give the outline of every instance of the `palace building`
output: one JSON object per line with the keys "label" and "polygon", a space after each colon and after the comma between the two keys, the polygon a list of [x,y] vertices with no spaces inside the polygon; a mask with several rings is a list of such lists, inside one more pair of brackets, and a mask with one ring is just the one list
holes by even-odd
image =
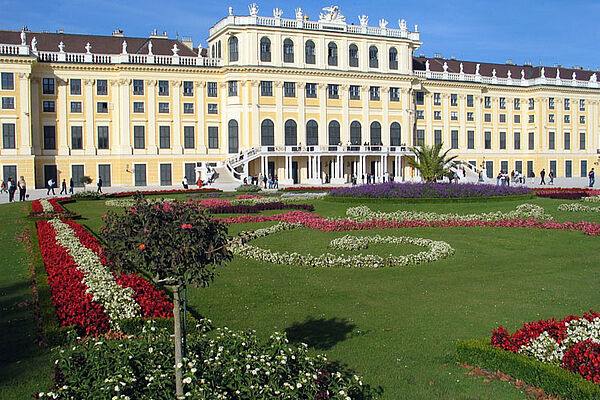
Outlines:
{"label": "palace building", "polygon": [[43,187],[49,178],[79,181],[82,176],[102,177],[105,185],[141,186],[178,184],[185,175],[192,182],[209,167],[215,167],[221,176],[241,182],[246,175],[277,175],[280,183],[344,183],[371,173],[379,182],[387,172],[398,181],[414,179],[416,174],[405,161],[414,156],[409,147],[441,143],[468,166],[470,175],[482,171],[491,179],[501,170],[537,176],[542,168],[564,178],[584,176],[600,161],[600,87],[596,72],[575,67],[493,64],[415,55],[421,43],[417,25],[410,31],[404,19],[394,28],[383,18],[376,27],[368,25],[368,15],[359,16],[356,24],[347,22],[338,7],[326,7],[315,21],[297,9],[293,18],[283,18],[281,9],[273,9],[273,16],[261,16],[256,4],[249,5],[249,15],[237,16],[232,11],[210,29],[207,48],[195,48],[190,37],[174,40],[155,32],[147,38],[126,37],[121,30],[107,36],[0,30],[0,123],[2,131],[0,158],[3,179],[23,175],[29,184]]}

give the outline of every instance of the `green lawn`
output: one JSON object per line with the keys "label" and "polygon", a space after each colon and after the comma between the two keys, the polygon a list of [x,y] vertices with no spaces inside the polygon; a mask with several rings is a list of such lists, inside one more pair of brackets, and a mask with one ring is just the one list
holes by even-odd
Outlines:
{"label": "green lawn", "polygon": [[[205,289],[192,289],[189,294],[193,310],[212,319],[217,326],[256,329],[260,336],[266,337],[276,330],[285,331],[292,340],[306,342],[316,350],[353,369],[372,385],[383,387],[383,399],[525,399],[526,395],[507,384],[499,382],[486,383],[464,374],[465,370],[453,364],[453,356],[457,340],[487,336],[500,324],[512,331],[525,321],[583,313],[591,308],[600,309],[598,291],[600,276],[596,272],[600,239],[577,232],[508,228],[415,228],[378,231],[349,232],[354,235],[389,234],[419,237],[446,241],[456,250],[455,255],[437,262],[403,268],[370,270],[305,268],[261,263],[237,257],[223,269],[214,284]],[[301,228],[271,235],[251,242],[258,246],[275,250],[319,254],[325,251],[330,240],[348,232],[325,233]],[[386,211],[409,209],[450,213],[474,213],[500,210],[509,211],[525,201],[496,201],[492,202],[405,205],[388,203],[372,203],[372,209]],[[30,366],[14,378],[34,392],[48,386],[51,364],[45,351],[20,345],[21,359]],[[2,291],[12,291],[11,286],[26,283],[15,292],[28,296],[26,264],[15,255],[13,261],[1,259]],[[97,233],[106,207],[103,201],[80,201],[67,206],[69,210],[84,215],[80,222]],[[557,212],[557,205],[567,201],[544,199],[526,201],[542,206],[559,221],[600,221],[600,214]],[[10,338],[5,329],[31,334],[34,330],[26,310],[12,307],[25,321],[11,324],[4,315],[5,303],[14,304],[2,295],[3,313],[1,329],[4,341]],[[422,249],[415,246],[374,245],[360,252],[402,255]],[[316,212],[324,216],[342,216],[350,205],[319,200],[315,202]],[[18,248],[9,241],[18,228],[18,224],[5,224],[1,229],[5,245]],[[263,223],[231,226],[230,233],[268,225]],[[13,365],[3,356],[0,370],[3,375],[5,365]],[[0,257],[9,257],[9,251],[2,251]],[[20,358],[10,352],[9,359]],[[24,212],[14,218],[19,222]],[[2,385],[9,379],[2,375]]]}

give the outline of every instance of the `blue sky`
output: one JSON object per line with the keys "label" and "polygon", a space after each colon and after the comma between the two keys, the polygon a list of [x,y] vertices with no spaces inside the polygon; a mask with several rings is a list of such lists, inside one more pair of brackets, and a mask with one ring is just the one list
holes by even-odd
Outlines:
{"label": "blue sky", "polygon": [[[600,28],[597,19],[600,14],[600,0],[502,1],[421,0],[417,1],[385,0],[366,2],[347,1],[327,2],[308,0],[293,2],[265,0],[258,2],[260,15],[272,16],[272,9],[278,7],[284,10],[283,17],[294,18],[294,7],[302,7],[312,20],[316,19],[322,7],[332,4],[339,5],[348,22],[358,24],[358,14],[369,15],[369,25],[376,26],[380,18],[387,18],[390,27],[398,27],[398,19],[405,18],[410,28],[418,23],[423,45],[417,52],[431,56],[435,53],[466,60],[504,63],[508,58],[519,64],[527,62],[552,66],[556,63],[566,66],[580,65],[587,69],[600,69],[600,52],[596,51],[600,36]],[[195,44],[205,45],[209,28],[227,14],[227,6],[233,6],[236,15],[247,15],[249,1],[231,0],[227,2],[200,0],[193,1],[125,0],[54,0],[0,0],[0,29],[18,29],[27,24],[31,30],[43,30],[54,32],[60,29],[70,33],[109,34],[116,28],[124,29],[126,35],[146,37],[152,29],[166,30],[171,38],[177,35],[192,36]]]}

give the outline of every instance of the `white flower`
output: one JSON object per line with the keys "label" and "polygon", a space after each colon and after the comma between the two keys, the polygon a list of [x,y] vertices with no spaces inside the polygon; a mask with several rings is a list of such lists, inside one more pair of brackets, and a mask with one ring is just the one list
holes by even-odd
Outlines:
{"label": "white flower", "polygon": [[187,377],[183,379],[183,383],[188,384],[190,384],[192,382],[192,378],[191,377]]}

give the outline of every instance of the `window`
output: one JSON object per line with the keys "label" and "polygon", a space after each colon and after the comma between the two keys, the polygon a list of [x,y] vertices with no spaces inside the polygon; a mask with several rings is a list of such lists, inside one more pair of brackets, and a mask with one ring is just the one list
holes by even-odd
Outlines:
{"label": "window", "polygon": [[535,102],[534,98],[529,98],[529,110],[534,110],[535,108]]}
{"label": "window", "polygon": [[218,142],[218,127],[213,126],[209,126],[208,129],[208,148],[211,149],[218,149],[219,145]]}
{"label": "window", "polygon": [[158,95],[161,96],[168,96],[169,94],[169,81],[163,80],[159,80],[158,83]]}
{"label": "window", "polygon": [[337,66],[338,64],[337,45],[333,42],[329,42],[328,47],[328,65],[331,66]]}
{"label": "window", "polygon": [[434,120],[441,120],[441,111],[437,110],[435,111],[434,112]]}
{"label": "window", "polygon": [[232,62],[238,61],[239,58],[238,41],[237,37],[233,36],[229,38],[228,47],[229,45],[229,61]]}
{"label": "window", "polygon": [[433,100],[434,105],[438,106],[441,105],[441,94],[439,93],[434,93]]}
{"label": "window", "polygon": [[193,88],[194,83],[191,81],[184,81],[183,84],[183,96],[193,96],[194,94],[194,86]]}
{"label": "window", "polygon": [[54,78],[43,78],[43,94],[54,94],[55,92],[55,83]]}
{"label": "window", "polygon": [[238,81],[228,81],[228,96],[233,97],[238,96]]}
{"label": "window", "polygon": [[550,110],[554,110],[555,108],[555,99],[552,97],[551,96],[548,100],[548,107]]}
{"label": "window", "polygon": [[421,146],[425,144],[425,130],[423,129],[417,129],[416,132],[416,137],[414,141],[416,146]]}
{"label": "window", "polygon": [[183,103],[183,113],[186,114],[194,114],[194,103],[188,102],[190,103],[185,102],[187,103]]}
{"label": "window", "polygon": [[390,146],[400,146],[401,144],[401,127],[399,123],[395,122],[393,122],[390,126]]}
{"label": "window", "polygon": [[270,62],[271,60],[271,40],[266,37],[262,37],[260,41],[260,61],[265,62]]}
{"label": "window", "polygon": [[521,141],[520,132],[514,132],[513,136],[514,138],[514,143],[513,141],[514,149],[516,150],[520,150],[521,148]]}
{"label": "window", "polygon": [[312,40],[308,40],[305,44],[305,63],[308,64],[314,64],[316,63],[315,50],[315,45],[313,41]]}
{"label": "window", "polygon": [[523,173],[523,165],[522,161],[518,160],[520,161],[515,161],[515,170],[521,174]]}
{"label": "window", "polygon": [[491,122],[491,113],[485,113],[484,116],[484,122]]}
{"label": "window", "polygon": [[521,119],[519,114],[515,114],[513,118],[514,119],[514,123],[517,124],[521,123]]}
{"label": "window", "polygon": [[194,126],[184,126],[184,148],[189,149],[193,149],[195,146],[195,130]]}
{"label": "window", "polygon": [[338,99],[339,97],[339,85],[335,84],[328,84],[328,98],[333,99]]}
{"label": "window", "polygon": [[317,96],[317,85],[314,83],[307,83],[305,89],[305,94],[306,98],[316,98]]}
{"label": "window", "polygon": [[133,102],[133,112],[136,113],[144,113],[144,102]]}
{"label": "window", "polygon": [[373,145],[381,144],[381,126],[379,122],[375,121],[371,123],[370,128],[370,144]]}
{"label": "window", "polygon": [[318,125],[316,121],[312,120],[311,120],[307,122],[306,127],[306,142],[308,146],[317,145],[318,145]]}
{"label": "window", "polygon": [[260,84],[260,95],[263,96],[273,96],[273,82],[271,81],[261,81]]}
{"label": "window", "polygon": [[207,85],[207,97],[217,97],[218,95],[217,83],[215,82],[208,82]]}
{"label": "window", "polygon": [[586,133],[584,132],[580,132],[579,137],[579,149],[581,150],[585,150],[586,148]]}
{"label": "window", "polygon": [[588,172],[587,169],[587,160],[581,160],[580,163],[580,177],[587,177]]}
{"label": "window", "polygon": [[373,101],[379,101],[380,99],[380,87],[376,86],[371,86],[370,89],[370,100]]}
{"label": "window", "polygon": [[369,67],[372,68],[378,68],[378,48],[375,46],[370,46],[369,49]]}
{"label": "window", "polygon": [[96,79],[96,94],[100,96],[101,95],[108,95],[108,84],[107,80],[102,79],[98,79],[97,81]]}
{"label": "window", "polygon": [[292,40],[288,38],[284,40],[283,47],[283,55],[284,57],[283,61],[289,63],[293,63],[294,61],[294,45]]}
{"label": "window", "polygon": [[98,176],[101,178],[103,182],[103,186],[108,187],[112,186],[111,185],[111,165],[109,164],[99,164],[98,167]]}
{"label": "window", "polygon": [[499,132],[499,147],[501,150],[505,150],[506,148],[506,132],[501,132],[503,131]]}
{"label": "window", "polygon": [[416,104],[419,105],[424,105],[424,92],[421,91],[417,91],[416,94]]}
{"label": "window", "polygon": [[505,173],[509,172],[508,171],[508,161],[501,161],[500,169]]}
{"label": "window", "polygon": [[530,177],[534,176],[533,163],[533,161],[532,160],[528,160],[527,163],[527,176]]}
{"label": "window", "polygon": [[555,150],[555,132],[551,131],[547,134],[549,135],[548,138],[549,142],[548,143],[549,150]]}
{"label": "window", "polygon": [[289,97],[291,98],[296,97],[295,82],[284,82],[284,97]]}
{"label": "window", "polygon": [[70,103],[70,107],[71,113],[81,113],[82,111],[82,102],[78,101],[73,101]]}
{"label": "window", "polygon": [[474,96],[472,95],[467,95],[467,107],[473,107],[474,105]]}
{"label": "window", "polygon": [[580,115],[580,124],[585,124],[585,115]]}
{"label": "window", "polygon": [[451,104],[450,105],[454,107],[458,106],[458,98],[457,94],[451,94],[450,98],[451,102]]}
{"label": "window", "polygon": [[55,102],[53,101],[46,101],[46,100],[42,102],[43,113],[44,112],[55,112]]}
{"label": "window", "polygon": [[14,73],[3,72],[0,74],[1,76],[1,89],[4,90],[14,90]]}
{"label": "window", "polygon": [[456,121],[458,120],[458,111],[452,111],[451,110],[450,115],[451,120]]}
{"label": "window", "polygon": [[504,97],[500,97],[499,100],[499,108],[502,109],[506,109],[506,98]]}
{"label": "window", "polygon": [[572,177],[572,160],[565,160],[565,177],[569,178]]}
{"label": "window", "polygon": [[196,167],[196,163],[185,163],[184,166],[184,175],[188,180],[192,182],[196,182],[196,173],[195,169]]}
{"label": "window", "polygon": [[134,126],[134,149],[144,149],[145,147],[145,126]]}
{"label": "window", "polygon": [[565,111],[569,111],[571,109],[570,104],[570,99],[564,99],[563,105],[564,103],[564,109]]}
{"label": "window", "polygon": [[146,164],[134,164],[134,182],[135,186],[146,186]]}
{"label": "window", "polygon": [[434,145],[441,145],[442,143],[442,130],[438,129],[435,129],[434,132]]}
{"label": "window", "polygon": [[400,100],[400,89],[396,87],[391,87],[390,89],[389,87],[390,101],[393,102],[399,102]]}
{"label": "window", "polygon": [[228,149],[229,153],[236,154],[238,151],[239,146],[238,127],[238,122],[232,119],[228,123]]}
{"label": "window", "polygon": [[474,149],[474,139],[475,133],[473,130],[469,130],[468,132],[467,130],[467,148],[470,149]]}
{"label": "window", "polygon": [[160,164],[160,185],[163,186],[171,186],[172,184],[172,165],[170,164]]}
{"label": "window", "polygon": [[420,120],[424,119],[424,110],[417,110],[417,119]]}
{"label": "window", "polygon": [[160,126],[159,129],[159,148],[163,149],[167,149],[170,148],[170,126]]}
{"label": "window", "polygon": [[43,127],[43,131],[44,149],[47,150],[55,150],[56,148],[56,127],[54,126],[45,126]]}
{"label": "window", "polygon": [[2,97],[2,109],[13,109],[15,108],[14,103],[14,97]]}
{"label": "window", "polygon": [[[285,122],[284,128],[285,142],[285,146],[296,146],[297,142],[297,125],[295,121],[290,119]],[[275,139],[270,139],[272,143]],[[271,137],[275,134],[271,133]],[[272,128],[272,121],[271,126]]]}
{"label": "window", "polygon": [[108,102],[97,102],[97,113],[108,113]]}
{"label": "window", "polygon": [[79,150],[83,149],[83,142],[82,127],[80,126],[71,126],[71,149],[75,150]]}
{"label": "window", "polygon": [[159,102],[158,105],[158,112],[161,113],[169,113],[169,103],[167,102]]}
{"label": "window", "polygon": [[[274,123],[269,119],[265,119],[261,124],[261,146],[274,146]],[[286,133],[286,145],[296,145],[296,141],[295,122],[292,120],[288,120],[285,125]],[[290,123],[294,123],[294,127],[293,138],[287,136],[288,132],[288,127]]]}
{"label": "window", "polygon": [[491,149],[491,131],[485,131],[484,134],[484,148],[487,149]]}
{"label": "window", "polygon": [[506,114],[499,114],[499,122],[502,123],[506,123]]}
{"label": "window", "polygon": [[350,140],[351,144],[358,145],[362,144],[361,143],[361,138],[362,130],[360,122],[356,121],[353,121],[350,126]]}
{"label": "window", "polygon": [[2,126],[2,137],[3,149],[16,149],[15,132],[15,124],[11,123],[3,123]]}
{"label": "window", "polygon": [[349,89],[349,92],[350,100],[360,100],[360,86],[356,85],[351,85]]}
{"label": "window", "polygon": [[529,132],[528,135],[528,150],[534,150],[535,144],[535,133],[533,132]]}
{"label": "window", "polygon": [[570,150],[571,146],[571,137],[570,132],[564,132],[564,149],[566,150]]}
{"label": "window", "polygon": [[520,105],[521,103],[519,98],[515,98],[513,102],[514,104],[513,103],[514,110],[519,110],[521,109],[521,105]]}
{"label": "window", "polygon": [[208,111],[207,109],[208,114],[218,114],[218,103],[208,103]]}
{"label": "window", "polygon": [[580,99],[579,104],[579,110],[581,111],[585,111],[586,107],[585,99]]}
{"label": "window", "polygon": [[397,70],[398,68],[398,53],[395,47],[391,47],[389,50],[389,69],[392,70]]}
{"label": "window", "polygon": [[358,67],[359,63],[358,54],[358,48],[355,44],[351,44],[349,47],[349,66],[352,67]]}
{"label": "window", "polygon": [[452,130],[451,133],[451,148],[454,149],[458,149],[459,145],[459,134],[458,130]]}
{"label": "window", "polygon": [[569,124],[571,122],[570,117],[570,115],[569,114],[565,114],[564,117],[564,122],[565,124]]}
{"label": "window", "polygon": [[335,146],[341,143],[340,136],[340,126],[339,122],[334,120],[335,121],[330,121],[328,129],[328,144],[331,146]]}
{"label": "window", "polygon": [[84,165],[72,165],[71,168],[71,176],[73,180],[74,187],[83,187],[83,183],[81,183],[81,178],[83,178],[84,174]]}
{"label": "window", "polygon": [[549,122],[550,123],[554,123],[555,121],[555,114],[548,114]]}
{"label": "window", "polygon": [[474,113],[472,112],[467,112],[467,121],[471,122],[474,121]]}
{"label": "window", "polygon": [[81,79],[69,79],[70,90],[70,94],[73,95],[81,95]]}
{"label": "window", "polygon": [[107,126],[98,126],[98,130],[97,131],[98,135],[97,139],[98,143],[98,149],[109,149],[109,127]]}
{"label": "window", "polygon": [[532,114],[528,116],[528,119],[529,123],[534,123],[535,121],[535,115]]}
{"label": "window", "polygon": [[484,99],[484,107],[488,109],[491,108],[491,97],[489,96],[485,96]]}
{"label": "window", "polygon": [[133,95],[144,95],[144,81],[142,80],[133,80]]}

